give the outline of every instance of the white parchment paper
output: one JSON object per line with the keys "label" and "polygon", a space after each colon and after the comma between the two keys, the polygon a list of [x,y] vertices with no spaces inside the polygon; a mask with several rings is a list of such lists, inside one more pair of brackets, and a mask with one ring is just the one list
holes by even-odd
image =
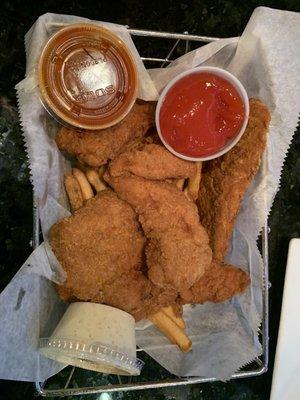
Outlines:
{"label": "white parchment paper", "polygon": [[[251,286],[243,295],[221,304],[208,303],[194,307],[185,306],[184,315],[187,322],[188,332],[193,341],[193,351],[185,356],[151,325],[143,322],[137,325],[137,343],[170,372],[182,376],[200,376],[227,379],[237,370],[260,354],[261,349],[256,332],[262,316],[262,260],[256,245],[257,236],[267,217],[279,184],[281,168],[299,118],[300,90],[299,74],[297,69],[300,59],[300,14],[258,7],[254,12],[241,38],[220,40],[200,48],[178,59],[165,69],[150,70],[150,76],[144,67],[125,27],[117,25],[97,22],[114,31],[127,43],[137,60],[141,82],[139,96],[147,100],[157,99],[157,94],[173,76],[184,70],[197,65],[212,65],[222,67],[236,74],[245,86],[250,96],[259,97],[269,106],[272,116],[267,148],[261,168],[246,194],[236,223],[227,260],[247,270],[251,276]],[[36,64],[42,47],[51,34],[66,24],[88,20],[76,17],[51,14],[45,14],[35,23],[25,38],[27,58],[26,78],[17,85],[20,115],[30,164],[31,176],[45,242],[36,249],[0,296],[0,378],[33,381],[46,379],[64,367],[41,356],[37,350],[37,338],[50,335],[65,308],[55,292],[52,282],[61,282],[64,275],[47,242],[48,230],[53,223],[69,214],[62,179],[69,165],[57,149],[54,140],[57,124],[49,119],[40,102],[35,77]]]}

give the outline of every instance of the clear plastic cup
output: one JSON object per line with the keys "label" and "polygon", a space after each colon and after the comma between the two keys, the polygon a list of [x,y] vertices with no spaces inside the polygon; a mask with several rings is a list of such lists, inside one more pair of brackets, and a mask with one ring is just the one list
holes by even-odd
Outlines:
{"label": "clear plastic cup", "polygon": [[123,375],[139,375],[144,363],[136,358],[135,323],[134,318],[129,314],[116,308],[100,304],[84,302],[77,302],[70,305],[57,326],[50,338],[41,338],[39,344],[39,351],[45,356],[62,363],[96,371],[105,373]]}
{"label": "clear plastic cup", "polygon": [[135,62],[128,48],[120,38],[105,28],[91,24],[72,24],[60,30],[49,39],[41,54],[38,67],[38,80],[42,103],[52,116],[62,124],[88,130],[104,129],[121,121],[128,113],[136,100],[138,88],[138,76]]}

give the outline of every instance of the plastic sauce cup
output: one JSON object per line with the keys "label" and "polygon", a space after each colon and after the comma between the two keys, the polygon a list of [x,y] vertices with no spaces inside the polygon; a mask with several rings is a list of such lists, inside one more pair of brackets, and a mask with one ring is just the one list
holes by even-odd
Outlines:
{"label": "plastic sauce cup", "polygon": [[70,305],[52,334],[50,338],[41,338],[39,342],[39,350],[44,356],[62,363],[100,372],[121,375],[139,375],[142,367],[144,363],[136,358],[135,323],[134,318],[129,314],[116,308],[100,304],[84,302],[75,302]]}
{"label": "plastic sauce cup", "polygon": [[38,80],[42,103],[50,114],[63,125],[92,130],[107,128],[121,121],[128,113],[136,100],[138,88],[138,76],[135,62],[128,48],[120,38],[105,28],[91,24],[72,24],[60,30],[49,39],[41,54],[38,67]]}
{"label": "plastic sauce cup", "polygon": [[[185,71],[177,76],[172,80],[168,84],[164,89],[161,94],[158,101],[155,118],[157,130],[160,138],[163,143],[168,150],[175,155],[183,159],[190,161],[207,161],[222,156],[236,145],[242,136],[247,126],[249,115],[249,100],[245,89],[239,80],[233,75],[227,71],[220,68],[206,66],[208,67],[198,67]],[[162,131],[160,123],[160,114],[164,102],[172,88],[184,78],[196,74],[202,74],[204,73],[212,74],[219,77],[231,84],[238,94],[244,106],[244,119],[237,133],[232,138],[228,140],[222,148],[210,154],[201,156],[190,156],[176,151],[166,140]],[[193,113],[194,109],[189,111]]]}

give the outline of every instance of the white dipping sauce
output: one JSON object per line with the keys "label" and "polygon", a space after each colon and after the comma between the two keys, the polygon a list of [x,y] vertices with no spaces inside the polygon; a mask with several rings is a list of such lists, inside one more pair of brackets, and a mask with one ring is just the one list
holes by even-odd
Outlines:
{"label": "white dipping sauce", "polygon": [[136,360],[135,321],[131,315],[121,310],[108,306],[100,304],[83,302],[77,302],[70,305],[51,336],[50,339],[40,339],[40,351],[43,355],[60,362],[102,372],[129,375],[138,375],[142,366],[139,360]]}

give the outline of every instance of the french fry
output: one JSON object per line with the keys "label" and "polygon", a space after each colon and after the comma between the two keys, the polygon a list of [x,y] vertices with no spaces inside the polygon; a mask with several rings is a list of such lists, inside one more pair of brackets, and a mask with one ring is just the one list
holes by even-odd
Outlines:
{"label": "french fry", "polygon": [[107,189],[107,186],[100,180],[99,175],[95,170],[91,169],[88,169],[85,174],[90,184],[94,187],[97,192],[103,191],[103,190]]}
{"label": "french fry", "polygon": [[77,180],[81,190],[82,194],[84,200],[87,200],[93,197],[93,192],[92,188],[85,175],[82,171],[76,168],[73,168],[73,175],[76,179]]}
{"label": "french fry", "polygon": [[186,187],[183,192],[188,200],[193,201],[193,200],[189,192],[188,187]]}
{"label": "french fry", "polygon": [[175,184],[178,188],[179,189],[182,191],[184,186],[185,180],[186,179],[177,179],[175,182]]}
{"label": "french fry", "polygon": [[192,342],[181,328],[179,328],[177,324],[167,315],[164,312],[160,311],[154,314],[149,318],[153,323],[170,341],[178,346],[182,352],[186,352],[190,351],[192,346]]}
{"label": "french fry", "polygon": [[196,164],[197,168],[196,173],[195,175],[188,179],[187,191],[189,195],[193,201],[196,201],[198,197],[200,184],[201,176],[201,174],[202,162],[197,162]]}
{"label": "french fry", "polygon": [[182,317],[180,317],[176,315],[172,306],[168,306],[161,309],[166,315],[174,321],[179,328],[184,329],[186,328],[186,325]]}
{"label": "french fry", "polygon": [[83,197],[80,186],[76,178],[71,174],[67,174],[65,177],[64,182],[66,190],[68,196],[72,211],[74,211],[78,209],[82,206],[83,206]]}
{"label": "french fry", "polygon": [[97,169],[95,166],[94,168],[83,163],[78,160],[76,160],[75,163],[74,167],[80,170],[85,173],[86,171],[90,169],[95,169],[93,170],[97,171]]}
{"label": "french fry", "polygon": [[101,165],[103,166],[100,166],[98,173],[99,175],[99,177],[102,181],[103,177],[103,176],[107,168],[107,166],[105,165]]}

